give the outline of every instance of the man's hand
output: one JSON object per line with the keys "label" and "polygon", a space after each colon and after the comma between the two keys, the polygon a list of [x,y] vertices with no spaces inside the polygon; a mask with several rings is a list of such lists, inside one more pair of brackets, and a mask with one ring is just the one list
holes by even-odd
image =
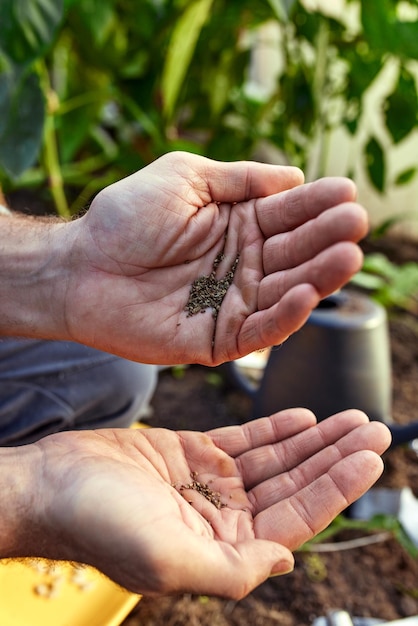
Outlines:
{"label": "man's hand", "polygon": [[221,428],[205,433],[158,429],[69,432],[48,436],[35,444],[0,451],[0,464],[6,460],[9,476],[5,492],[11,496],[3,499],[0,556],[38,556],[79,561],[95,566],[124,587],[139,593],[171,593],[190,592],[241,598],[272,574],[282,574],[292,569],[293,559],[291,552],[328,525],[337,514],[365,492],[378,479],[383,467],[380,456],[390,443],[390,433],[383,424],[369,421],[360,411],[347,411],[316,424],[313,414],[303,409],[292,409],[239,426]]}
{"label": "man's hand", "polygon": [[[72,241],[71,262],[59,288],[65,302],[65,337],[130,359],[161,364],[194,363],[213,365],[240,357],[254,350],[281,343],[304,323],[320,299],[342,286],[361,267],[362,255],[355,242],[365,235],[368,228],[366,210],[354,203],[355,187],[348,179],[331,178],[304,185],[301,170],[249,162],[222,163],[185,153],[171,153],[98,194],[85,216],[66,226],[66,245]],[[194,303],[189,301],[192,284],[199,278],[207,292],[193,295]],[[224,299],[213,297],[224,289]],[[214,308],[205,308],[205,298]]]}

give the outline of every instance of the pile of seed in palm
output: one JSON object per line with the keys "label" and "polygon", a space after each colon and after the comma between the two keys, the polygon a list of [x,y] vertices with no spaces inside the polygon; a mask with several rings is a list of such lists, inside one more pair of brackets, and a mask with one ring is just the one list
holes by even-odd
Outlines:
{"label": "pile of seed in palm", "polygon": [[212,490],[207,483],[203,483],[196,480],[199,475],[195,472],[191,473],[192,482],[185,484],[180,485],[179,491],[188,490],[194,490],[202,495],[218,509],[228,506],[224,504],[220,501],[221,494]]}
{"label": "pile of seed in palm", "polygon": [[205,275],[198,278],[192,284],[188,301],[185,307],[185,311],[187,311],[187,318],[198,313],[204,313],[207,308],[213,308],[213,316],[216,321],[223,299],[232,283],[239,259],[239,253],[237,256],[230,269],[224,277],[218,280],[215,277],[217,268],[224,257],[223,251],[216,256],[210,275]]}

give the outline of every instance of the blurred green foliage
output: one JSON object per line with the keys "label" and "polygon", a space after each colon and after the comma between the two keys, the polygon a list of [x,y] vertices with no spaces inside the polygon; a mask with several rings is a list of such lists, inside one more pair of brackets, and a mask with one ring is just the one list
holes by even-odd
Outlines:
{"label": "blurred green foliage", "polygon": [[[391,535],[405,550],[409,554],[414,558],[418,558],[418,549],[404,529],[397,516],[388,514],[376,514],[368,520],[352,519],[341,513],[326,529],[318,534],[311,540],[298,549],[302,552],[314,552],[317,547],[324,543],[334,539],[343,531],[360,531],[371,538],[382,531]],[[331,551],[338,551],[338,540],[331,547],[336,549]],[[328,550],[322,550],[324,553]]]}
{"label": "blurred green foliage", "polygon": [[[76,213],[100,187],[134,171],[165,152],[179,148],[226,160],[251,158],[261,142],[279,149],[288,161],[305,169],[314,137],[324,137],[316,175],[322,175],[322,160],[326,158],[326,138],[331,129],[342,124],[355,136],[363,114],[365,93],[389,60],[396,63],[397,77],[384,105],[383,119],[393,144],[403,141],[417,127],[417,101],[416,68],[418,50],[416,2],[389,0],[347,0],[347,7],[359,17],[355,27],[316,11],[308,11],[298,0],[135,0],[0,0],[0,183],[6,191],[29,186],[48,187],[60,215]],[[248,69],[259,27],[271,20],[280,26],[277,43],[284,67],[269,92],[253,82]],[[369,136],[364,145],[364,163],[374,187],[383,192],[387,183],[385,150],[376,136]],[[399,185],[409,183],[417,171],[414,162],[394,182]]]}
{"label": "blurred green foliage", "polygon": [[374,298],[386,308],[391,309],[397,308],[407,311],[413,315],[418,317],[418,263],[414,262],[409,262],[399,265],[392,263],[383,253],[369,253],[365,258],[362,270],[353,278],[352,283],[372,293]]}

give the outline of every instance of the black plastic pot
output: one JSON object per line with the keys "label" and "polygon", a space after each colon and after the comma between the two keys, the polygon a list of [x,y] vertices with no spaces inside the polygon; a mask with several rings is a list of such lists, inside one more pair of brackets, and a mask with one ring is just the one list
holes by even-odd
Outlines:
{"label": "black plastic pot", "polygon": [[252,418],[264,416],[289,407],[299,406],[311,409],[320,421],[344,409],[357,408],[362,410],[373,420],[378,420],[387,424],[392,432],[394,446],[418,438],[418,421],[405,426],[394,425],[391,413],[392,384],[390,344],[386,310],[367,296],[345,289],[321,301],[304,326],[283,344],[272,349],[259,386],[254,388],[235,362],[227,364],[226,369],[230,379],[253,398]]}

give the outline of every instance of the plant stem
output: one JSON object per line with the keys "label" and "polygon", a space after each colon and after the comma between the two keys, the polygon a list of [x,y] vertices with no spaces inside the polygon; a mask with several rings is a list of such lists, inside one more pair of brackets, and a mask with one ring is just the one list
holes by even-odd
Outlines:
{"label": "plant stem", "polygon": [[65,194],[63,179],[59,157],[54,116],[55,108],[53,104],[54,95],[51,87],[47,68],[43,62],[40,63],[41,75],[44,90],[47,100],[47,110],[44,130],[43,155],[44,164],[48,177],[50,190],[52,195],[56,210],[59,216],[68,219],[71,215]]}
{"label": "plant stem", "polygon": [[332,543],[310,544],[306,551],[317,553],[336,552],[359,548],[389,540],[393,537],[393,533],[387,531],[349,540]]}
{"label": "plant stem", "polygon": [[315,69],[312,84],[312,93],[316,125],[314,135],[318,136],[319,148],[316,164],[312,164],[310,176],[306,177],[311,180],[324,176],[329,147],[329,133],[326,129],[326,116],[324,109],[325,88],[327,81],[328,59],[330,32],[329,24],[325,18],[321,17],[316,38],[316,50]]}
{"label": "plant stem", "polygon": [[44,148],[45,166],[47,170],[49,185],[57,212],[62,218],[70,218],[70,212],[64,190],[63,179],[58,154],[54,120],[52,115],[48,115],[45,125]]}

